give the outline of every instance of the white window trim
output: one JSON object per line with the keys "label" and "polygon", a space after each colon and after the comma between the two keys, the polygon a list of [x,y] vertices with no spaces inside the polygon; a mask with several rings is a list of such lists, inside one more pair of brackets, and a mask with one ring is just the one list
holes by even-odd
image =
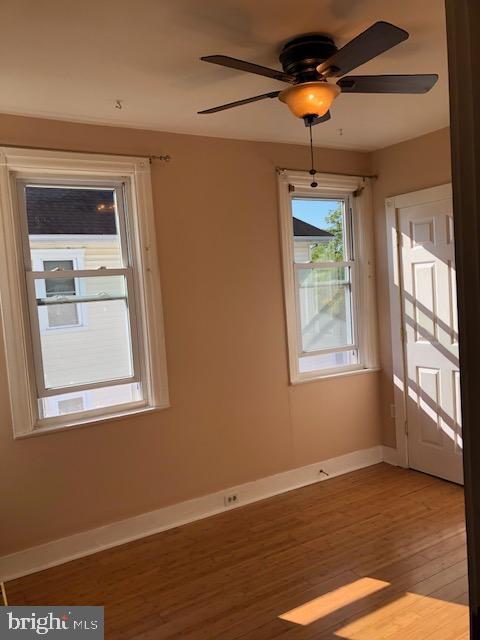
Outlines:
{"label": "white window trim", "polygon": [[[155,240],[155,230],[149,159],[141,158],[46,151],[0,147],[0,296],[14,438],[24,437],[108,420],[118,417],[165,408],[169,406],[165,343],[159,269]],[[120,180],[128,183],[130,222],[136,260],[135,269],[135,302],[142,311],[138,314],[143,340],[141,348],[142,382],[145,401],[141,407],[134,403],[88,413],[41,420],[41,426],[38,421],[37,396],[32,355],[32,343],[29,325],[23,262],[23,250],[17,211],[16,179],[28,179],[33,175],[47,179],[60,176],[82,180],[93,176],[111,181]]]}
{"label": "white window trim", "polygon": [[[318,173],[315,178],[319,185],[315,188],[310,187],[311,177],[307,172],[278,169],[280,227],[284,289],[284,299],[287,329],[287,341],[289,364],[290,384],[297,384],[310,381],[379,370],[378,357],[374,257],[371,182],[361,177]],[[359,354],[359,364],[305,372],[299,372],[299,322],[297,311],[291,202],[290,186],[294,186],[294,192],[296,196],[319,197],[351,200],[354,249],[356,268],[356,278],[352,285],[357,287],[357,295],[353,296],[353,301],[356,306],[354,313],[354,323]]]}

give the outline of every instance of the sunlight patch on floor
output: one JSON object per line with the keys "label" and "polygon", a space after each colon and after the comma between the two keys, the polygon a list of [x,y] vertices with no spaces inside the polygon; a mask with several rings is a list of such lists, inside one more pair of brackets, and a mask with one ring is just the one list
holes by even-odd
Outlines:
{"label": "sunlight patch on floor", "polygon": [[369,640],[373,637],[389,638],[389,640],[398,640],[430,637],[429,633],[435,628],[437,637],[446,640],[459,638],[461,633],[468,633],[469,619],[468,606],[417,594],[408,593],[366,615],[360,617],[336,631],[335,635],[346,640]]}
{"label": "sunlight patch on floor", "polygon": [[310,601],[279,616],[283,620],[305,626],[330,614],[338,609],[370,595],[391,585],[388,582],[366,577],[334,590]]}

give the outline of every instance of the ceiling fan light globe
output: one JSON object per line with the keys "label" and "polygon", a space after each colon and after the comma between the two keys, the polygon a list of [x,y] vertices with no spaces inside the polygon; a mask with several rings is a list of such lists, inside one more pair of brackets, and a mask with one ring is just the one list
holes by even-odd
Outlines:
{"label": "ceiling fan light globe", "polygon": [[279,95],[279,99],[287,105],[292,113],[299,118],[304,118],[308,116],[315,116],[320,117],[326,114],[330,108],[334,100],[340,93],[340,87],[335,84],[331,84],[325,81],[314,81],[291,86],[283,90]]}

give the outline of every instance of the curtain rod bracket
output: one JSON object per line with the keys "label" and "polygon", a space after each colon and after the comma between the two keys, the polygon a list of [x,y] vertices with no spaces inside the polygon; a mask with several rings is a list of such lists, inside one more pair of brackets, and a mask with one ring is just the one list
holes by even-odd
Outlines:
{"label": "curtain rod bracket", "polygon": [[172,157],[168,154],[163,154],[161,155],[150,155],[149,157],[149,161],[151,165],[155,159],[156,160],[162,161],[167,163],[171,161]]}

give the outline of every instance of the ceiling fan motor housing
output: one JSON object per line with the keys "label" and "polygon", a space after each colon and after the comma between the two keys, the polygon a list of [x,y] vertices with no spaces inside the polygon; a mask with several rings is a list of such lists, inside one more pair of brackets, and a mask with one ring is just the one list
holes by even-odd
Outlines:
{"label": "ceiling fan motor housing", "polygon": [[333,40],[327,36],[316,33],[297,37],[292,40],[287,42],[282,49],[279,59],[284,71],[295,76],[298,82],[306,82],[320,79],[316,67],[334,54],[337,50]]}

